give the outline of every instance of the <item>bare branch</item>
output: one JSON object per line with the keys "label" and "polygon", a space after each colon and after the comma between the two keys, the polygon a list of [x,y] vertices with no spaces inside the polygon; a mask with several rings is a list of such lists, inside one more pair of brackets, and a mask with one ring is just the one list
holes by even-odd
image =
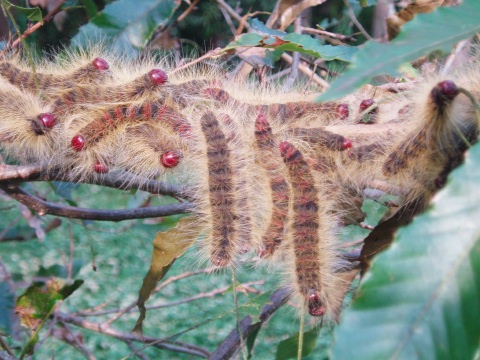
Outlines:
{"label": "bare branch", "polygon": [[242,331],[242,336],[240,339],[237,328],[233,329],[225,339],[214,352],[210,355],[209,359],[213,360],[230,359],[239,347],[242,339],[246,339],[251,334],[259,329],[288,299],[287,293],[287,289],[279,289],[270,296],[271,303],[264,305],[259,316],[260,321],[255,323],[253,321],[250,315],[248,315],[243,319],[241,321],[238,327]]}
{"label": "bare branch", "polygon": [[36,181],[58,181],[73,182],[105,186],[122,190],[137,189],[159,195],[159,194],[168,196],[188,198],[188,194],[180,187],[175,185],[143,178],[127,172],[114,172],[106,174],[99,178],[93,179],[73,179],[62,173],[57,169],[47,169],[40,164],[18,165],[0,165],[0,182],[7,180],[11,182]]}
{"label": "bare branch", "polygon": [[78,335],[74,334],[72,330],[68,327],[66,323],[62,322],[58,322],[61,326],[54,331],[53,332],[53,336],[68,343],[84,355],[85,358],[89,360],[94,360],[96,359],[92,352],[90,352],[88,348],[83,344]]}
{"label": "bare branch", "polygon": [[[190,302],[204,298],[211,298],[215,296],[223,293],[229,290],[232,286],[227,286],[207,292],[200,293],[191,297],[186,298],[175,301],[146,307],[149,310],[171,307]],[[106,315],[114,313],[122,314],[132,311],[137,311],[136,307],[137,303],[135,302],[133,305],[131,304],[126,307],[122,309],[116,309],[94,312],[85,312],[77,313],[76,315],[81,317]],[[247,291],[251,290],[250,285],[255,285],[262,284],[266,281],[260,281],[248,282],[244,284],[238,284],[241,286]],[[108,322],[109,324],[113,322],[111,318]],[[116,320],[119,316],[115,315],[114,320]]]}
{"label": "bare branch", "polygon": [[124,342],[138,342],[150,345],[160,349],[164,349],[180,353],[183,353],[205,358],[209,357],[210,353],[205,349],[178,341],[172,342],[167,339],[159,339],[147,336],[143,336],[141,337],[129,332],[124,332],[110,327],[100,323],[90,321],[59,312],[57,315],[58,320],[67,323],[86,329],[113,337]]}
{"label": "bare branch", "polygon": [[[311,77],[313,81],[319,85],[323,88],[326,89],[330,86],[327,81],[326,81],[313,72],[309,67],[305,65],[300,63],[297,68],[308,77]],[[281,58],[287,62],[287,63],[292,64],[293,60],[291,56],[285,53],[281,54]]]}
{"label": "bare branch", "polygon": [[249,31],[251,30],[251,26],[247,22],[243,20],[242,16],[241,16],[224,1],[222,0],[216,0],[217,4],[222,8],[233,18],[241,24]]}
{"label": "bare branch", "polygon": [[120,221],[132,219],[150,218],[157,217],[168,216],[178,214],[185,214],[192,210],[193,206],[191,203],[183,203],[154,207],[120,210],[107,210],[79,208],[70,206],[60,205],[45,201],[28,193],[15,184],[0,184],[0,188],[13,198],[33,210],[37,212],[42,216],[48,214],[63,217],[73,218],[86,220],[109,221]]}
{"label": "bare branch", "polygon": [[[212,267],[204,269],[200,269],[196,271],[191,271],[180,274],[176,276],[171,276],[160,284],[155,288],[151,295],[158,293],[162,289],[168,285],[176,281],[196,275],[206,273],[210,274],[213,270],[219,269],[216,267]],[[137,301],[134,301],[127,306],[122,309],[116,309],[115,311],[111,311],[111,313],[117,313],[110,318],[106,323],[111,324],[119,318],[126,313],[130,311],[137,306]],[[78,315],[83,316],[93,315],[92,313],[84,312],[82,313],[78,313]]]}
{"label": "bare branch", "polygon": [[342,41],[350,41],[354,42],[357,40],[351,35],[346,35],[334,33],[323,30],[306,27],[302,27],[302,32],[314,34],[319,35],[323,37],[336,39]]}
{"label": "bare branch", "polygon": [[348,1],[349,0],[343,0],[346,7],[348,11],[350,17],[353,22],[364,36],[369,40],[374,40],[368,33],[361,24],[356,17],[351,5],[350,4]]}
{"label": "bare branch", "polygon": [[3,180],[21,179],[24,180],[29,178],[33,176],[38,176],[42,171],[42,167],[38,164],[32,164],[21,166],[8,165],[2,164],[0,167],[0,181]]}

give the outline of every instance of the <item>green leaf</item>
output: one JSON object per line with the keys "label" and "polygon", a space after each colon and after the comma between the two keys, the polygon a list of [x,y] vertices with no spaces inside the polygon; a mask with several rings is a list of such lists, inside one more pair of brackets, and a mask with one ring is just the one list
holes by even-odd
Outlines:
{"label": "green leaf", "polygon": [[25,16],[30,20],[34,22],[39,22],[43,24],[43,18],[41,10],[39,7],[27,8],[18,6],[13,4],[6,0],[1,0],[2,4],[4,5],[7,10],[12,10],[17,13],[23,14]]}
{"label": "green leaf", "polygon": [[98,10],[97,6],[96,5],[93,0],[80,0],[80,2],[85,10],[86,13],[89,18],[91,18],[95,16],[97,14]]}
{"label": "green leaf", "polygon": [[452,45],[461,40],[469,37],[480,31],[480,23],[477,18],[480,11],[480,0],[465,0],[459,7],[442,7],[429,14],[419,14],[411,21],[404,26],[401,32],[391,43],[387,44],[372,42],[367,43],[353,58],[349,67],[342,76],[332,82],[330,89],[324,94],[318,98],[318,102],[336,99],[351,93],[364,84],[372,82],[373,78],[378,75],[387,74],[394,76],[399,75],[399,68],[408,61],[414,60],[435,50],[449,51]]}
{"label": "green leaf", "polygon": [[[299,333],[297,333],[291,337],[287,339],[282,341],[278,344],[276,353],[275,360],[297,359],[297,354],[299,343]],[[321,329],[317,327],[315,327],[310,330],[303,333],[303,338],[302,357],[309,355],[315,348],[320,330]]]}
{"label": "green leaf", "polygon": [[333,351],[333,359],[472,359],[480,350],[480,221],[480,144],[476,144],[470,150],[463,165],[452,173],[446,187],[436,195],[428,211],[415,219],[409,226],[400,229],[392,246],[373,260],[371,270],[366,276],[351,307],[345,312],[335,333],[336,342]]}
{"label": "green leaf", "polygon": [[141,1],[131,0],[120,0],[107,5],[101,13],[92,18],[90,22],[82,27],[79,32],[72,40],[72,45],[80,47],[84,47],[89,43],[100,41],[111,43],[114,45],[115,49],[124,54],[131,54],[134,49],[138,50],[143,49],[153,34],[155,30],[165,25],[173,14],[180,2],[172,0],[145,0]]}
{"label": "green leaf", "polygon": [[65,284],[58,279],[52,279],[45,284],[41,283],[34,283],[17,299],[16,308],[16,313],[19,317],[23,325],[30,328],[33,331],[31,336],[24,348],[19,358],[21,360],[27,355],[33,355],[35,348],[35,344],[39,341],[38,333],[44,325],[55,309],[58,301],[66,299],[85,282],[82,280],[76,280],[71,284]]}
{"label": "green leaf", "polygon": [[293,33],[283,33],[277,30],[275,34],[266,34],[262,35],[254,33],[248,33],[238,37],[237,39],[226,46],[225,51],[241,47],[258,47],[278,50],[279,51],[294,51],[313,56],[318,58],[322,58],[328,61],[336,60],[349,61],[358,48],[354,47],[342,46],[323,45],[316,39],[308,35]]}

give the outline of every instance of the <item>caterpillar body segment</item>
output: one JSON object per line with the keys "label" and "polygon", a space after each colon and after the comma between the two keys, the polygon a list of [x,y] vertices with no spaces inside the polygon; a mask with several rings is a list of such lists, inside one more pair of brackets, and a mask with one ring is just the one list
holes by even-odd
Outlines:
{"label": "caterpillar body segment", "polygon": [[116,61],[103,53],[104,50],[99,46],[90,49],[89,54],[82,52],[68,52],[61,57],[57,57],[56,63],[46,62],[34,64],[35,68],[35,75],[30,66],[17,56],[14,56],[10,59],[0,59],[0,76],[8,82],[18,88],[33,93],[48,91],[52,89],[56,90],[73,88],[79,84],[88,85],[102,84],[110,80],[112,74],[110,70],[111,63],[115,65]]}

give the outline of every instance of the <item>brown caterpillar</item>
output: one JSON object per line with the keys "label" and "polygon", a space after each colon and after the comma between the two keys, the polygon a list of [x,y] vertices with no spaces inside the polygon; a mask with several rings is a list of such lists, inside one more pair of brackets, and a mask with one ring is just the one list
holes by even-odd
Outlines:
{"label": "brown caterpillar", "polygon": [[37,82],[38,84],[38,90],[59,89],[69,89],[81,84],[99,83],[108,78],[108,74],[109,64],[105,59],[98,57],[69,74],[64,75],[60,75],[45,73],[31,73],[30,70],[24,70],[10,62],[0,62],[0,75],[13,85],[19,88],[35,93],[37,90]]}
{"label": "brown caterpillar", "polygon": [[205,138],[208,163],[207,162],[208,172],[209,202],[211,207],[212,227],[211,262],[218,266],[226,266],[232,261],[233,255],[233,251],[238,231],[236,224],[237,214],[236,215],[233,176],[233,170],[227,141],[224,134],[220,128],[218,122],[213,113],[208,112],[200,118],[201,128]]}
{"label": "brown caterpillar", "polygon": [[280,151],[288,170],[290,183],[292,187],[292,194],[293,210],[291,232],[295,274],[295,291],[307,302],[310,315],[315,316],[322,316],[328,311],[336,311],[339,299],[335,299],[336,291],[332,286],[334,270],[330,261],[335,258],[330,247],[330,241],[332,240],[331,225],[325,210],[326,206],[321,202],[319,189],[316,185],[311,171],[301,152],[288,142],[284,141],[279,144]]}
{"label": "brown caterpillar", "polygon": [[288,212],[290,200],[290,189],[283,170],[278,161],[280,154],[277,142],[273,136],[271,127],[267,119],[265,114],[259,114],[255,121],[255,136],[256,140],[258,161],[265,170],[268,178],[271,194],[271,214],[268,227],[262,238],[262,243],[259,250],[260,257],[269,257],[277,250],[284,238],[288,219]]}
{"label": "brown caterpillar", "polygon": [[[170,73],[173,64],[150,62],[124,63],[110,59],[97,50],[90,55],[71,56],[65,65],[38,65],[39,94],[25,65],[14,66],[12,60],[2,62],[0,68],[0,149],[13,161],[23,163],[39,162],[66,174],[72,179],[101,181],[105,173],[117,171],[132,173],[143,179],[173,178],[185,186],[188,197],[194,200],[194,212],[200,227],[199,243],[205,259],[219,266],[236,266],[255,248],[260,258],[267,258],[280,269],[295,298],[307,304],[311,315],[337,315],[341,304],[341,283],[339,274],[344,266],[336,246],[336,228],[363,220],[361,205],[369,188],[400,196],[398,212],[411,201],[422,201],[424,205],[461,159],[463,152],[478,137],[478,122],[469,99],[459,91],[460,87],[470,90],[477,100],[480,96],[480,68],[476,63],[469,68],[449,75],[449,81],[437,75],[426,80],[407,93],[393,95],[387,91],[368,86],[340,101],[321,104],[309,102],[316,94],[279,93],[273,87],[243,84],[228,79],[219,71],[193,67],[189,70]],[[98,58],[107,59],[109,69],[90,69]],[[373,93],[376,106],[373,113],[365,105],[371,103]]]}

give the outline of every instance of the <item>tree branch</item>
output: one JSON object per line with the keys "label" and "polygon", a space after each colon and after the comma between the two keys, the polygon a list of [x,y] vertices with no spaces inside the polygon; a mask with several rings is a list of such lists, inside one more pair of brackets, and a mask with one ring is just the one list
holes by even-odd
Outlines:
{"label": "tree branch", "polygon": [[[247,339],[249,335],[256,331],[288,300],[287,291],[284,287],[274,292],[270,297],[271,302],[264,305],[259,316],[260,321],[255,323],[254,324],[250,314],[240,321],[239,327],[242,332],[242,338]],[[214,352],[210,355],[209,360],[215,360],[230,359],[239,347],[241,342],[238,333],[237,328],[234,328]]]}
{"label": "tree branch", "polygon": [[172,342],[166,339],[159,339],[146,336],[141,337],[129,332],[123,332],[104,325],[99,323],[77,318],[67,314],[59,312],[57,315],[58,320],[62,322],[67,323],[86,329],[113,337],[125,342],[139,342],[159,348],[181,353],[193,355],[204,358],[209,357],[210,353],[205,349],[178,341]]}
{"label": "tree branch", "polygon": [[15,184],[9,183],[0,183],[0,189],[4,190],[11,197],[43,216],[48,214],[63,217],[87,220],[108,221],[121,221],[131,219],[135,219],[159,217],[187,213],[192,210],[193,206],[191,203],[183,203],[154,207],[121,210],[93,209],[80,208],[69,206],[60,205],[45,201],[28,193]]}

